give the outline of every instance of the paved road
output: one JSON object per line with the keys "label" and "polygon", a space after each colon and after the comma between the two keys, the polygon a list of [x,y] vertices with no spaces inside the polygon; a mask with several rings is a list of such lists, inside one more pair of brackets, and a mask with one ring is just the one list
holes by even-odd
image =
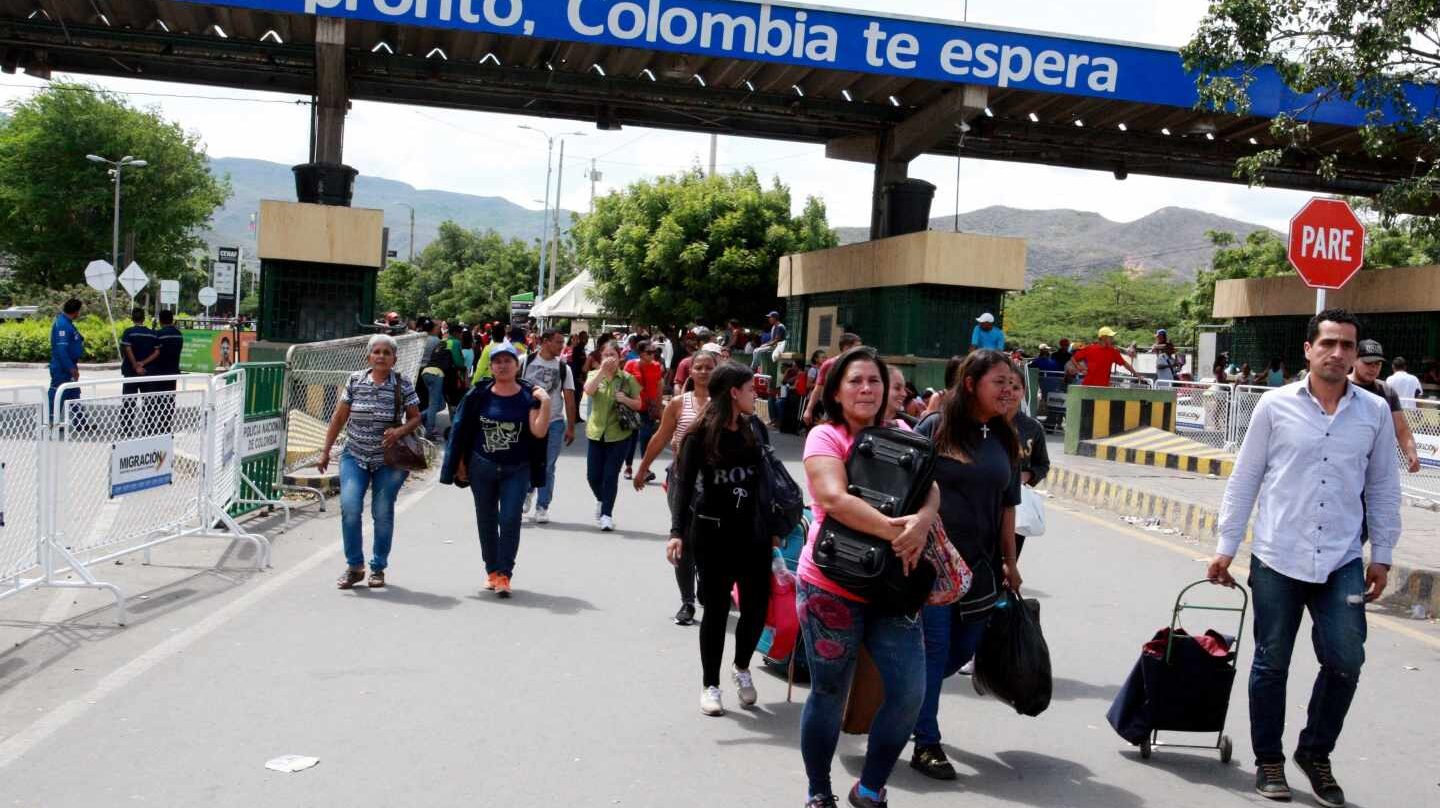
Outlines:
{"label": "paved road", "polygon": [[[215,544],[181,543],[156,550],[157,567],[107,569],[152,592],[128,629],[111,629],[99,595],[28,593],[0,604],[0,805],[330,806],[348,803],[383,805],[799,806],[805,789],[797,736],[803,689],[787,704],[783,680],[760,675],[761,708],[708,719],[698,712],[699,669],[695,630],[669,624],[676,602],[671,571],[662,559],[663,499],[658,489],[622,493],[616,534],[594,530],[579,443],[560,462],[564,489],[549,527],[526,527],[511,602],[478,592],[483,575],[468,492],[419,484],[405,494],[387,591],[338,593],[331,584],[342,565],[335,519],[311,519],[276,538],[276,568],[253,576]],[[1113,518],[1051,506],[1051,535],[1033,540],[1023,566],[1030,594],[1041,598],[1056,675],[1054,705],[1035,720],[974,694],[965,678],[950,681],[942,703],[942,729],[962,776],[957,783],[933,783],[902,767],[891,784],[893,806],[1062,806],[1125,808],[1255,804],[1243,689],[1237,691],[1230,720],[1238,765],[1222,766],[1213,754],[1174,752],[1143,763],[1106,725],[1103,714],[1146,637],[1167,620],[1175,591],[1203,570],[1193,547],[1114,524]],[[1440,801],[1432,754],[1440,738],[1440,633],[1435,625],[1386,620],[1372,627],[1368,667],[1335,766],[1357,807],[1434,804]],[[1297,734],[1315,665],[1308,649],[1298,654],[1289,738]],[[859,769],[864,740],[846,737],[834,767],[837,785],[848,785]],[[320,766],[294,775],[266,771],[265,760],[288,753],[319,756]]]}

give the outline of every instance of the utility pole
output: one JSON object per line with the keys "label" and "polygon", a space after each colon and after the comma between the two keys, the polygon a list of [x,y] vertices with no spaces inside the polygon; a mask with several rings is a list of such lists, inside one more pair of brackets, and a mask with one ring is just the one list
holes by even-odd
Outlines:
{"label": "utility pole", "polygon": [[[518,128],[536,132],[547,139],[547,166],[546,189],[542,219],[542,229],[541,250],[539,264],[537,268],[536,304],[545,298],[545,271],[546,249],[549,240],[547,231],[549,226],[549,198],[553,165],[553,146],[556,137],[541,129],[531,126],[522,124]],[[588,133],[576,131],[560,134],[570,136],[584,136]],[[562,142],[562,160],[563,158],[563,140]]]}
{"label": "utility pole", "polygon": [[413,205],[405,202],[400,202],[396,205],[409,208],[409,263],[413,265],[414,261],[415,243],[414,244],[415,230],[415,211]]}
{"label": "utility pole", "polygon": [[590,199],[589,212],[593,214],[595,205],[596,184],[601,175],[596,168],[596,160],[592,157],[589,176],[590,184]]}
{"label": "utility pole", "polygon": [[717,166],[718,134],[710,134],[710,141],[709,164],[709,177],[715,177]]}
{"label": "utility pole", "polygon": [[[552,294],[556,287],[558,256],[560,249],[560,217],[561,195],[563,185],[565,142],[562,137],[560,144],[559,164],[556,185],[556,199],[554,209],[554,219],[553,234],[554,242],[550,251],[550,267],[548,289]],[[537,300],[537,304],[541,301]]]}

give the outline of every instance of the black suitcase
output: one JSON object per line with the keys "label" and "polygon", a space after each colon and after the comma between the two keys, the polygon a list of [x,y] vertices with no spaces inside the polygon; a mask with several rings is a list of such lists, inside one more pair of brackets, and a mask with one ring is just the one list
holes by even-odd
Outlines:
{"label": "black suitcase", "polygon": [[[920,564],[907,576],[888,541],[862,533],[827,515],[821,527],[812,556],[817,566],[832,580],[886,610],[901,614],[912,614],[925,604],[936,573],[930,564]],[[887,516],[907,515],[919,510],[931,487],[935,457],[934,445],[922,435],[888,427],[867,427],[857,438],[846,461],[849,494],[859,497]]]}

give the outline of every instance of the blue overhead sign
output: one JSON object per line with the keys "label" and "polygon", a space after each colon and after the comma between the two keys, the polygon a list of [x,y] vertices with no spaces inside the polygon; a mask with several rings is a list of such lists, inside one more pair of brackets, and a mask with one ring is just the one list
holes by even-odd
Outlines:
{"label": "blue overhead sign", "polygon": [[[1001,29],[981,26],[748,0],[227,0],[220,4],[281,13],[302,13],[387,23],[640,48],[697,55],[799,65],[819,69],[887,75],[1189,108],[1197,101],[1194,76],[1186,72],[1176,49]],[[1290,92],[1276,72],[1266,69],[1251,86],[1252,114],[1264,117],[1304,110],[1311,121],[1354,126],[1364,122],[1364,113],[1352,104],[1336,102],[1312,105],[1313,99]],[[1426,105],[1434,105],[1433,87],[1422,94]],[[1411,101],[1418,104],[1422,95],[1417,89]]]}

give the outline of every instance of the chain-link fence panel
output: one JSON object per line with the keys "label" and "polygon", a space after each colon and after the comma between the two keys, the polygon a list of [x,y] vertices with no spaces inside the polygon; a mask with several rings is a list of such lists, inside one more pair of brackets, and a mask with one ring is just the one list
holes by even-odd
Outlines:
{"label": "chain-link fence panel", "polygon": [[0,597],[21,587],[20,577],[40,566],[39,546],[44,529],[42,490],[46,435],[45,387],[0,389]]}
{"label": "chain-link fence panel", "polygon": [[208,438],[209,376],[197,374],[121,384],[111,381],[71,383],[59,389],[62,397],[74,389],[81,397],[65,401],[54,429],[53,454],[54,541],[82,564],[91,564],[201,527],[201,509]]}
{"label": "chain-link fence panel", "polygon": [[1404,418],[1414,437],[1420,462],[1420,471],[1414,474],[1407,473],[1403,456],[1400,460],[1402,466],[1402,486],[1408,493],[1432,499],[1440,499],[1440,402],[1423,399],[1402,399]]}
{"label": "chain-link fence panel", "polygon": [[1112,374],[1109,386],[1113,388],[1144,389],[1150,389],[1152,386],[1151,380],[1144,377],[1124,375],[1118,374]]}
{"label": "chain-link fence panel", "polygon": [[1233,388],[1230,418],[1230,443],[1237,452],[1243,443],[1248,426],[1261,397],[1272,388],[1264,386],[1246,385],[1237,385]]}
{"label": "chain-link fence panel", "polygon": [[1176,396],[1175,417],[1176,433],[1218,449],[1226,449],[1230,447],[1233,386],[1225,384],[1167,380],[1157,380],[1153,382],[1156,390],[1172,390]]}
{"label": "chain-link fence panel", "polygon": [[1063,428],[1066,413],[1068,384],[1064,371],[1036,371],[1038,378],[1037,399],[1040,403],[1039,411],[1044,414],[1041,416],[1048,431],[1057,432]]}
{"label": "chain-link fence panel", "polygon": [[210,451],[207,479],[210,501],[216,508],[225,509],[239,490],[241,460],[239,442],[241,432],[245,398],[245,370],[232,370],[212,378],[210,390],[213,422],[210,439]]}
{"label": "chain-link fence panel", "polygon": [[[291,472],[314,463],[320,456],[329,422],[339,401],[341,390],[351,374],[368,366],[367,349],[369,337],[362,336],[337,340],[296,345],[287,353],[285,472]],[[396,364],[393,371],[413,382],[419,370],[427,334],[413,333],[395,337],[398,347]],[[336,446],[344,440],[343,431]]]}

